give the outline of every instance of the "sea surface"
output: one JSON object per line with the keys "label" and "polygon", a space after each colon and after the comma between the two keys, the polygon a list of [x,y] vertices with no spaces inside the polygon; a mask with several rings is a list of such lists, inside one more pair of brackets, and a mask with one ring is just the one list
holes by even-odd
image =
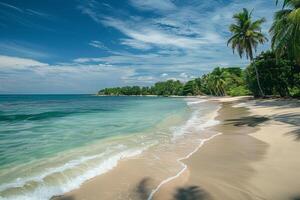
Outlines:
{"label": "sea surface", "polygon": [[188,134],[188,130],[197,123],[202,127],[213,125],[215,121],[206,121],[200,118],[217,109],[217,105],[210,105],[201,100],[178,98],[150,97],[102,97],[87,95],[0,95],[0,200],[7,200],[46,200],[55,195],[59,195],[77,188],[85,181],[110,170],[117,165],[120,160],[139,155],[144,151],[163,142],[168,137],[173,143],[184,134]]}

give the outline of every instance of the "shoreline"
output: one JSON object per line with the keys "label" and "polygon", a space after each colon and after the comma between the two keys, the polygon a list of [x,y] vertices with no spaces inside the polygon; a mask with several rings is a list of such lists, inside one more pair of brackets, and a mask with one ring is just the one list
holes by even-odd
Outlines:
{"label": "shoreline", "polygon": [[[217,133],[205,139],[191,152],[184,155],[176,160],[172,165],[179,164],[175,171],[164,178],[160,172],[162,165],[152,169],[139,169],[146,174],[159,174],[161,181],[156,178],[148,177],[147,176],[142,179],[129,171],[139,166],[145,166],[141,157],[123,160],[121,160],[117,167],[111,171],[101,176],[93,178],[85,183],[78,189],[61,196],[53,198],[63,200],[69,198],[73,200],[81,199],[96,200],[101,193],[101,199],[116,199],[110,193],[115,190],[120,192],[118,199],[132,199],[136,200],[143,199],[152,200],[176,199],[176,195],[194,195],[203,197],[203,199],[226,199],[230,200],[251,199],[290,199],[290,197],[297,196],[298,189],[300,185],[299,181],[292,180],[294,175],[300,179],[300,174],[295,169],[300,169],[300,161],[295,163],[294,171],[286,174],[287,179],[295,184],[294,192],[285,192],[283,188],[276,193],[272,188],[273,182],[268,181],[265,177],[272,177],[268,171],[264,171],[262,166],[268,165],[266,159],[274,145],[267,138],[274,138],[268,132],[269,126],[275,126],[270,116],[265,116],[266,109],[269,114],[280,113],[293,113],[297,116],[300,112],[299,107],[299,101],[295,100],[278,100],[274,99],[260,100],[249,100],[249,97],[220,98],[204,97],[191,97],[195,99],[221,103],[222,107],[218,114],[217,119],[222,123],[209,128],[214,130]],[[118,180],[122,176],[132,176],[127,183],[124,182],[122,190],[119,183],[113,188],[100,184],[106,181]],[[291,109],[270,105],[275,102],[289,105],[295,103],[295,108]],[[287,152],[294,160],[298,149],[300,153],[300,146],[297,141],[293,143],[295,153]],[[284,146],[288,149],[292,139],[290,137]],[[275,131],[283,127],[283,124],[279,124]],[[290,131],[292,127],[286,127],[284,131]],[[279,133],[281,139],[285,137],[284,133]],[[286,165],[279,165],[284,167],[284,170],[289,171]],[[279,198],[272,196],[273,191]],[[106,193],[96,192],[98,190],[107,192]],[[267,193],[265,188],[271,188]],[[277,159],[276,162],[283,162]],[[271,172],[272,167],[268,166]],[[295,126],[295,130],[300,127]]]}
{"label": "shoreline", "polygon": [[187,165],[183,162],[181,162],[189,158],[195,153],[208,141],[213,139],[218,136],[222,134],[223,133],[216,133],[216,134],[206,139],[203,139],[198,147],[193,151],[184,157],[177,159],[177,163],[178,161],[182,166],[183,168],[175,175],[164,180],[153,190],[152,191],[147,199],[148,200],[152,200],[153,197],[159,190],[164,184],[166,184],[171,181],[177,178],[187,169]]}
{"label": "shoreline", "polygon": [[[56,196],[51,199],[60,200],[67,198],[82,199],[97,199],[101,194],[101,199],[114,199],[119,198],[114,194],[118,192],[120,196],[129,195],[126,199],[141,199],[139,192],[135,190],[141,187],[145,187],[144,189],[146,194],[141,194],[144,196],[142,199],[151,199],[151,193],[155,194],[155,190],[158,190],[161,184],[168,180],[175,178],[185,171],[186,167],[182,160],[186,159],[198,150],[207,141],[219,135],[220,133],[206,131],[205,129],[210,129],[215,123],[219,123],[215,119],[218,114],[218,110],[220,109],[220,104],[213,102],[208,102],[208,105],[208,110],[211,103],[216,110],[207,115],[200,114],[201,118],[208,120],[204,123],[197,124],[203,129],[203,135],[199,135],[193,130],[193,134],[189,135],[190,139],[174,143],[172,138],[170,141],[172,145],[168,147],[167,146],[162,149],[149,149],[141,155],[132,158],[121,160],[116,167],[104,174],[95,177],[83,183],[80,187],[61,196]],[[189,120],[193,120],[195,114],[199,115],[198,107],[198,103],[206,102],[208,101],[197,98],[191,98],[189,100],[192,107],[196,106],[196,110],[188,108],[194,110],[188,120],[180,128],[186,129],[186,127],[194,129],[195,125],[190,126],[195,123]],[[119,180],[120,183],[110,185],[110,183],[104,186],[104,183],[110,180],[117,180],[119,175],[128,178],[123,182]],[[135,169],[140,170],[141,166],[143,169],[143,173],[134,175],[127,169]],[[191,148],[186,148],[186,145],[185,141],[190,144]],[[161,151],[166,151],[163,155],[159,155]],[[161,158],[152,158],[155,154]],[[173,137],[177,137],[176,133],[172,133]],[[183,130],[180,129],[176,131],[180,132]],[[156,162],[157,159],[161,160],[160,162]],[[98,187],[98,192],[94,189]],[[122,185],[126,187],[121,189]],[[183,137],[180,133],[179,137]],[[170,158],[174,156],[174,160]],[[104,188],[111,188],[108,190]],[[197,117],[196,120],[200,120]]]}

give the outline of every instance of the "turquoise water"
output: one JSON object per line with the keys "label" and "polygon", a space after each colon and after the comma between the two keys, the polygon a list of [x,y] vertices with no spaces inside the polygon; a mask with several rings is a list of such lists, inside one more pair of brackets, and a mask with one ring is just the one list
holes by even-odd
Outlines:
{"label": "turquoise water", "polygon": [[184,99],[178,98],[146,97],[101,97],[85,95],[0,95],[0,199],[49,199],[52,195],[61,194],[77,187],[83,182],[88,179],[105,172],[115,166],[120,159],[136,155],[140,153],[145,149],[158,143],[163,134],[169,134],[171,126],[179,125],[185,121],[190,111]]}

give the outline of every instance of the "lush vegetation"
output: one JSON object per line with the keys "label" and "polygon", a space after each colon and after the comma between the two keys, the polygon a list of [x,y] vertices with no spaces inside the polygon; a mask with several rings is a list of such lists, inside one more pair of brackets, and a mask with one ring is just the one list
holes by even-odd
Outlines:
{"label": "lush vegetation", "polygon": [[[299,66],[300,64],[300,7],[300,0],[283,0],[283,4],[282,9],[275,13],[274,21],[270,30],[270,33],[272,37],[272,47],[276,54],[277,58],[287,55],[290,60],[294,60]],[[277,0],[277,4],[280,2]]]}
{"label": "lush vegetation", "polygon": [[283,97],[300,97],[300,71],[296,63],[287,58],[276,58],[275,52],[268,51],[267,52],[263,52],[253,60],[251,64],[244,70],[236,67],[226,68],[217,67],[210,73],[206,74],[201,77],[191,80],[185,83],[179,81],[169,80],[162,82],[158,82],[150,87],[131,86],[111,88],[106,88],[98,92],[99,95],[148,95],[171,96],[173,95],[188,96],[194,95],[235,96],[249,95],[260,96],[261,94],[258,84],[256,73],[258,72],[260,76],[261,89],[265,95],[277,95]]}
{"label": "lush vegetation", "polygon": [[128,87],[106,88],[99,91],[98,95],[154,95],[167,96],[178,95],[182,96],[197,95],[214,95],[218,96],[229,95],[234,96],[251,94],[246,85],[244,71],[239,68],[218,68],[220,67],[214,69],[211,73],[206,74],[199,78],[183,83],[179,81],[168,80],[164,82],[159,82],[150,87],[142,87],[136,86]]}
{"label": "lush vegetation", "polygon": [[[266,36],[261,31],[261,27],[265,20],[264,18],[253,20],[252,13],[245,8],[240,12],[233,15],[234,23],[230,25],[229,29],[232,34],[228,41],[227,45],[230,45],[234,53],[237,52],[241,59],[245,55],[250,61],[249,65],[244,70],[240,68],[224,68],[216,67],[213,71],[193,80],[183,83],[179,81],[168,80],[164,82],[159,82],[150,87],[142,87],[136,86],[128,87],[106,88],[98,92],[99,95],[159,95],[163,96],[178,95],[186,96],[191,95],[206,95],[223,96],[228,95],[232,96],[251,95],[263,97],[267,95],[274,95],[284,97],[300,97],[300,4],[300,0],[283,0],[281,9],[275,13],[274,20],[270,30],[272,49],[257,56],[255,55],[258,45],[262,44],[268,40]],[[276,5],[281,1],[277,0]]]}
{"label": "lush vegetation", "polygon": [[260,75],[260,80],[262,87],[263,93],[267,95],[278,95],[282,97],[293,96],[295,97],[300,95],[300,74],[298,69],[295,63],[288,59],[281,58],[277,60],[274,52],[269,51],[264,53],[262,53],[254,59],[250,66],[246,68],[246,82],[249,88],[255,96],[259,96],[260,92],[256,81],[255,74],[255,67],[259,71]]}

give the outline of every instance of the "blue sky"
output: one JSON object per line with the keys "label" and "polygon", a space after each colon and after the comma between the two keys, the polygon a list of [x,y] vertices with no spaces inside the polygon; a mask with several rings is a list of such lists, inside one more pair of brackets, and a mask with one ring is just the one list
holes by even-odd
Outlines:
{"label": "blue sky", "polygon": [[[124,0],[77,0],[62,1],[58,0],[17,0],[0,0],[0,93],[96,93],[100,88],[127,85],[151,85],[158,81],[171,79],[188,80],[208,72],[215,67],[239,66],[243,67],[249,62],[232,54],[232,50],[226,46],[226,42],[230,35],[227,28],[232,21],[232,15],[243,8],[254,9],[254,17],[265,17],[268,21],[264,24],[263,31],[267,34],[276,8],[275,2],[264,0]],[[262,50],[269,48],[269,42],[259,49]]]}

